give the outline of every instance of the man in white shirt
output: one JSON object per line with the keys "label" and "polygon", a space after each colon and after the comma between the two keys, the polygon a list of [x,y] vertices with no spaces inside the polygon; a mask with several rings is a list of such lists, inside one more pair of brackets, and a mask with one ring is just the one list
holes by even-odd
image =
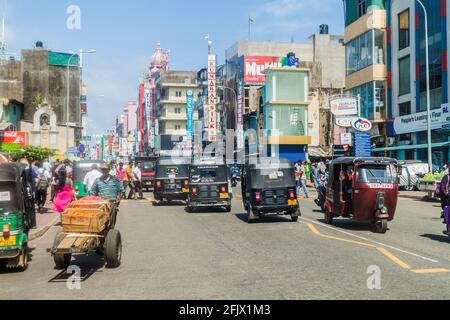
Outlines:
{"label": "man in white shirt", "polygon": [[83,184],[87,187],[87,191],[88,193],[91,189],[95,181],[96,180],[102,176],[102,174],[98,169],[97,163],[92,165],[92,170],[86,174]]}
{"label": "man in white shirt", "polygon": [[136,190],[136,191],[139,195],[139,197],[142,201],[143,197],[143,193],[142,176],[142,172],[141,167],[142,167],[141,163],[138,163],[133,169],[133,178]]}

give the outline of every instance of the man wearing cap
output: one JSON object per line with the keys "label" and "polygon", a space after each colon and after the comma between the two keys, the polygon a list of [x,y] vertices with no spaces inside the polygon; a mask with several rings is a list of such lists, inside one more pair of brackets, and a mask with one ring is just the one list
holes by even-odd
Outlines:
{"label": "man wearing cap", "polygon": [[90,195],[94,196],[98,196],[103,199],[115,201],[123,197],[125,193],[125,190],[122,182],[116,177],[110,176],[110,166],[105,163],[100,165],[102,176],[95,181],[90,191]]}

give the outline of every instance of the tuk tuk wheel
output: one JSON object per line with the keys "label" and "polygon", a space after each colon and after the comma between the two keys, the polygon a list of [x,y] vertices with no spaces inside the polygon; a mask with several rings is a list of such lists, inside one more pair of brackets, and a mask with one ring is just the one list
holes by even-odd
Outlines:
{"label": "tuk tuk wheel", "polygon": [[122,249],[121,233],[117,230],[110,230],[106,236],[105,245],[105,257],[107,264],[107,268],[116,268],[120,266],[121,263]]}
{"label": "tuk tuk wheel", "polygon": [[[59,270],[63,270],[68,268],[70,264],[72,256],[71,254],[55,254],[53,257],[56,269]],[[62,241],[65,237],[64,233],[60,233],[55,236],[54,243],[54,248],[56,248]]]}
{"label": "tuk tuk wheel", "polygon": [[333,219],[334,217],[332,213],[327,210],[325,210],[324,217],[325,223],[331,225],[333,223]]}
{"label": "tuk tuk wheel", "polygon": [[21,253],[21,255],[19,261],[18,270],[22,272],[26,271],[28,267],[28,245],[26,242],[23,246]]}
{"label": "tuk tuk wheel", "polygon": [[297,216],[291,216],[292,222],[298,222],[299,217]]}
{"label": "tuk tuk wheel", "polygon": [[381,219],[383,220],[380,220],[375,223],[375,227],[376,233],[385,234],[387,232],[388,228],[388,221],[385,219]]}
{"label": "tuk tuk wheel", "polygon": [[232,209],[231,206],[226,206],[225,209],[227,213],[230,213]]}

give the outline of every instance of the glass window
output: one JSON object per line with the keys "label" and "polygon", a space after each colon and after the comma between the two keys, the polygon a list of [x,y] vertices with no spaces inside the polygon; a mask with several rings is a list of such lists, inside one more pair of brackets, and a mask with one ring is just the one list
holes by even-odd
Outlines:
{"label": "glass window", "polygon": [[366,14],[366,1],[364,0],[358,0],[358,16],[360,17]]}
{"label": "glass window", "polygon": [[410,60],[410,56],[405,57],[399,60],[399,96],[406,95],[404,94],[409,94],[411,91],[411,79]]}
{"label": "glass window", "polygon": [[411,102],[404,102],[406,103],[399,104],[399,116],[405,116],[411,114]]}
{"label": "glass window", "polygon": [[385,82],[383,81],[376,81],[375,84],[375,112],[379,114],[379,117],[383,117],[385,112],[386,102],[385,104],[386,99],[386,95]]}
{"label": "glass window", "polygon": [[399,14],[398,20],[399,26],[399,50],[409,47],[410,43],[410,30],[409,17],[410,19],[409,13],[409,9],[408,9]]}
{"label": "glass window", "polygon": [[375,42],[374,51],[374,64],[383,64],[385,63],[384,54],[384,32],[380,30],[376,29],[374,32],[374,44]]}
{"label": "glass window", "polygon": [[[374,50],[373,44],[374,38],[374,33],[372,30],[349,42],[346,46],[347,75],[354,72],[365,68],[373,64]],[[382,53],[380,58],[378,58],[379,53],[379,49],[377,49],[377,59],[383,58],[384,54]],[[383,34],[381,34],[381,46],[379,47],[383,48]],[[378,41],[380,45],[380,40],[378,40]]]}

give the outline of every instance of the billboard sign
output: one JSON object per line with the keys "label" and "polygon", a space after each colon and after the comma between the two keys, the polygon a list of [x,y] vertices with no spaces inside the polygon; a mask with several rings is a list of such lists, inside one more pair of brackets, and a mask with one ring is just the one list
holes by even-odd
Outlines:
{"label": "billboard sign", "polygon": [[243,56],[243,64],[244,70],[243,79],[245,83],[265,83],[265,76],[263,73],[267,68],[274,67],[282,67],[287,64],[287,58],[272,57],[260,56]]}
{"label": "billboard sign", "polygon": [[443,104],[442,107],[442,113],[441,117],[442,125],[442,129],[447,130],[449,130],[450,128],[450,109],[448,104]]}
{"label": "billboard sign", "polygon": [[238,91],[236,115],[236,124],[237,144],[237,148],[239,149],[243,149],[244,147],[244,138],[243,136],[244,132],[243,128],[244,104],[245,95],[244,94],[244,86],[242,82],[240,82],[238,86]]}
{"label": "billboard sign", "polygon": [[27,142],[26,139],[26,132],[21,131],[17,132],[8,131],[4,131],[2,134],[2,147],[1,149],[6,151],[19,150],[25,146]]}
{"label": "billboard sign", "polygon": [[190,141],[194,140],[193,139],[193,123],[194,103],[194,95],[192,90],[188,90],[187,93],[187,139]]}
{"label": "billboard sign", "polygon": [[337,97],[335,98],[331,98],[330,101],[330,107],[331,111],[334,116],[348,116],[357,115],[358,113],[358,99],[353,97]]}
{"label": "billboard sign", "polygon": [[356,118],[354,117],[337,117],[336,120],[336,125],[340,127],[346,128],[350,128],[352,127],[352,123],[354,122]]}
{"label": "billboard sign", "polygon": [[216,101],[216,56],[211,54],[208,57],[208,142],[216,142],[217,140]]}

